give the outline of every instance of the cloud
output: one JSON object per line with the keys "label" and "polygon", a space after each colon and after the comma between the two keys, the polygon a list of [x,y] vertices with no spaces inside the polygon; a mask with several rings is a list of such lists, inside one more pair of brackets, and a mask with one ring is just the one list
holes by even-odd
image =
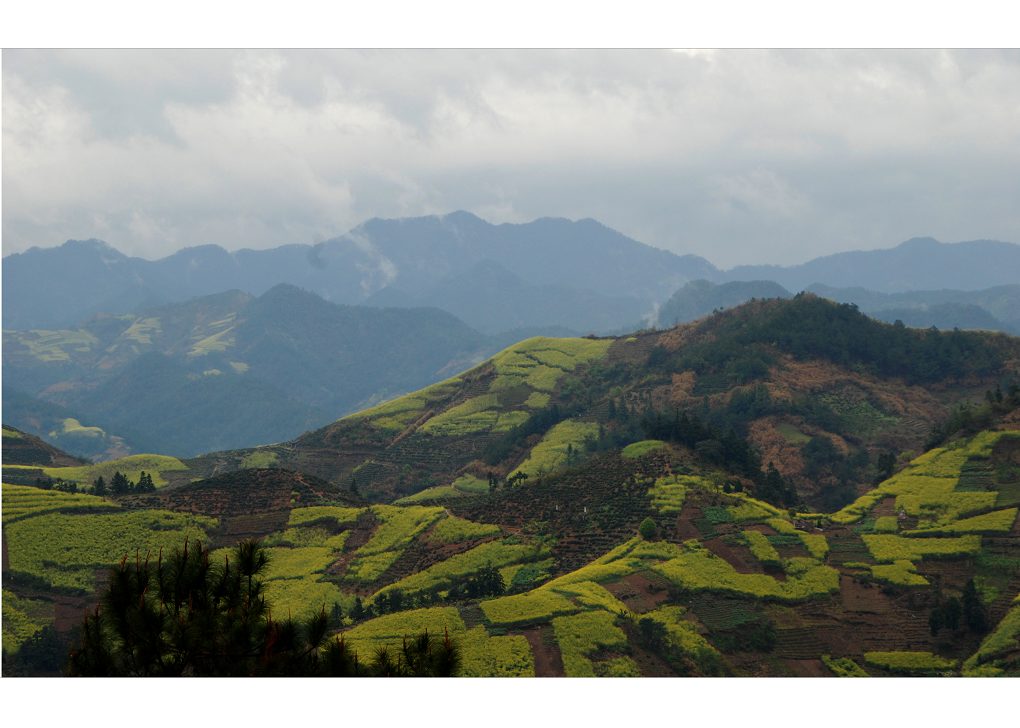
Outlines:
{"label": "cloud", "polygon": [[985,237],[1020,240],[1020,177],[1020,53],[1012,51],[720,51],[689,53],[658,51],[4,51],[3,253],[95,235],[128,252],[154,258],[186,245],[216,242],[230,249],[315,241],[341,234],[369,217],[432,214],[467,208],[495,222],[528,220],[538,216],[592,217],[654,246],[703,255],[721,266],[752,262],[793,262],[848,247],[886,247],[920,233],[951,240]]}

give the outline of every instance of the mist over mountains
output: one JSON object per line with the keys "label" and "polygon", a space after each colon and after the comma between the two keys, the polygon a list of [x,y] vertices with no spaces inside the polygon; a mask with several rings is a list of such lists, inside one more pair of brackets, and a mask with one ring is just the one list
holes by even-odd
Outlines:
{"label": "mist over mountains", "polygon": [[188,248],[155,262],[127,256],[99,240],[69,241],[56,248],[35,248],[3,258],[5,420],[80,455],[103,458],[146,449],[185,455],[283,440],[379,401],[439,381],[528,336],[623,333],[650,326],[671,327],[756,298],[788,298],[802,289],[855,306],[872,317],[913,327],[970,328],[1020,332],[1020,245],[991,241],[946,244],[917,238],[891,249],[836,254],[791,267],[745,266],[723,272],[702,258],[652,248],[591,220],[540,219],[526,224],[491,224],[465,211],[442,216],[368,221],[343,236],[317,244],[229,252],[214,244]]}
{"label": "mist over mountains", "polygon": [[454,374],[501,347],[507,339],[489,339],[447,313],[433,309],[387,309],[338,305],[284,283],[255,298],[238,290],[146,310],[136,315],[96,316],[78,328],[49,331],[4,331],[4,421],[45,435],[80,454],[100,456],[122,439],[131,450],[159,450],[183,455],[284,439],[343,414]]}
{"label": "mist over mountains", "polygon": [[858,287],[885,293],[947,289],[970,291],[1017,283],[1020,278],[1020,245],[986,239],[948,244],[929,238],[913,238],[891,249],[866,251],[853,251],[820,257],[797,266],[739,266],[723,273],[724,280],[772,280],[794,291],[806,289],[815,284],[846,287]]}
{"label": "mist over mountains", "polygon": [[[34,249],[4,259],[4,327],[37,328],[69,325],[99,311],[121,313],[234,288],[257,296],[279,283],[291,283],[337,303],[364,303],[378,293],[384,301],[427,302],[457,300],[464,278],[487,279],[491,295],[507,297],[506,312],[484,310],[475,322],[471,313],[485,306],[460,307],[468,324],[492,331],[532,325],[561,325],[579,329],[623,325],[656,300],[662,300],[687,280],[715,275],[715,267],[697,256],[680,256],[639,243],[592,220],[541,219],[524,225],[492,225],[468,213],[459,212],[444,216],[393,220],[370,220],[346,235],[315,245],[288,245],[264,251],[242,250],[230,253],[215,245],[187,248],[157,262],[127,257],[100,241],[70,241],[59,248]],[[544,302],[539,313],[535,307],[527,293],[537,293]],[[562,300],[568,305],[562,315],[552,306]]]}
{"label": "mist over mountains", "polygon": [[[393,259],[364,244],[348,250],[341,277],[359,304],[337,303],[286,281],[257,294],[235,288],[121,313],[98,311],[67,327],[4,329],[5,606],[23,606],[28,635],[48,634],[63,655],[69,622],[57,610],[31,623],[39,599],[62,599],[63,612],[90,613],[103,585],[95,576],[131,548],[156,554],[199,537],[217,552],[242,538],[262,539],[278,570],[267,579],[266,602],[283,614],[316,614],[324,629],[356,640],[395,623],[436,631],[435,614],[458,620],[443,632],[466,651],[464,675],[645,675],[977,673],[973,667],[1002,625],[1015,624],[1020,468],[1020,339],[982,329],[1015,327],[1020,285],[894,293],[812,284],[825,294],[792,291],[774,280],[679,279],[681,269],[632,241],[607,242],[587,260],[569,239],[561,248],[585,261],[566,287],[549,273],[451,250],[436,260],[403,244],[398,224],[381,234]],[[214,247],[143,265],[95,242],[64,245],[100,273],[110,268],[119,282],[92,286],[91,306],[124,305],[216,285],[214,260],[237,259]],[[27,640],[5,664],[29,674],[57,671]],[[650,624],[684,630],[697,649],[683,654],[646,636]],[[939,595],[951,591],[982,616],[951,628]],[[620,336],[570,336],[566,324],[601,330],[620,325]],[[1015,650],[980,669],[1016,672]],[[630,296],[614,278],[649,279]],[[624,657],[603,658],[606,632]],[[238,263],[233,280],[256,281]],[[283,272],[292,251],[277,249]],[[974,584],[995,585],[986,600]],[[582,624],[580,639],[562,625]]]}
{"label": "mist over mountains", "polygon": [[[891,294],[879,293],[860,288],[840,288],[816,284],[805,289],[820,296],[842,303],[852,303],[869,316],[890,323],[898,321],[912,328],[977,329],[1020,333],[1020,285],[1005,285],[977,291],[919,291]],[[736,281],[719,284],[699,279],[684,285],[659,309],[657,321],[659,326],[667,327],[704,317],[719,309],[734,307],[756,298],[790,298],[794,294],[774,281]]]}
{"label": "mist over mountains", "polygon": [[653,315],[653,309],[689,281],[702,279],[717,283],[768,279],[794,292],[816,285],[855,286],[881,293],[951,289],[967,291],[1017,283],[1020,278],[1020,245],[991,241],[945,244],[929,239],[915,239],[888,250],[852,252],[823,257],[795,267],[745,266],[722,272],[703,258],[655,249],[591,220],[540,219],[526,224],[491,224],[465,211],[442,216],[368,221],[343,236],[314,245],[284,245],[273,249],[227,251],[214,244],[188,248],[155,262],[126,256],[99,240],[69,241],[58,248],[35,248],[3,259],[3,324],[8,330],[72,326],[96,313],[124,313],[234,289],[258,296],[281,282],[295,285],[335,303],[395,306],[436,306],[452,312],[473,327],[488,334],[518,327],[557,326],[583,333],[616,330]]}

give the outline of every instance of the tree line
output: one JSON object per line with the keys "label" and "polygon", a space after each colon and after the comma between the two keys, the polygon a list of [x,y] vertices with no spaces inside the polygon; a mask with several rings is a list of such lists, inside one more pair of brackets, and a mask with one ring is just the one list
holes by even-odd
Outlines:
{"label": "tree line", "polygon": [[91,488],[81,488],[78,482],[73,480],[55,480],[47,478],[37,478],[35,482],[36,487],[70,493],[90,493],[99,497],[148,493],[156,490],[151,474],[141,471],[137,482],[131,480],[119,471],[116,471],[108,484],[102,475],[93,480]]}
{"label": "tree line", "polygon": [[929,434],[925,449],[931,449],[939,446],[957,434],[972,435],[989,428],[998,418],[1020,407],[1020,385],[1013,381],[1007,387],[1005,393],[1000,384],[993,390],[989,389],[984,393],[985,402],[981,404],[964,403],[953,410],[945,421],[934,426]]}
{"label": "tree line", "polygon": [[663,412],[650,412],[641,418],[641,427],[646,439],[655,439],[673,442],[686,446],[698,454],[703,460],[749,478],[754,484],[754,495],[762,500],[784,507],[794,505],[798,500],[796,490],[778,471],[771,462],[763,469],[761,459],[755,449],[733,429],[723,432],[701,420],[696,414],[676,409],[671,417]]}
{"label": "tree line", "polygon": [[690,369],[699,374],[720,373],[727,375],[730,385],[744,383],[762,375],[774,359],[770,351],[777,348],[799,359],[824,359],[846,367],[862,366],[884,377],[901,377],[913,385],[973,375],[984,376],[998,371],[1004,360],[1000,339],[976,332],[910,329],[899,322],[889,325],[861,314],[854,304],[840,304],[806,293],[800,293],[790,300],[764,302],[758,307],[747,307],[728,312],[713,319],[714,335],[711,340],[689,345],[674,356],[660,351],[659,358],[677,369]]}
{"label": "tree line", "polygon": [[151,476],[143,470],[140,474],[137,483],[132,481],[116,470],[108,486],[101,475],[93,483],[92,493],[98,496],[113,495],[121,495],[154,492],[156,489]]}

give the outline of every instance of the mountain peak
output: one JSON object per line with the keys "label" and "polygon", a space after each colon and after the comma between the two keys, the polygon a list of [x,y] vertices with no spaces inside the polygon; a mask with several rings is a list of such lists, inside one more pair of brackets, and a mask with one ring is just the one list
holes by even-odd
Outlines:
{"label": "mountain peak", "polygon": [[268,290],[257,298],[262,301],[283,300],[308,299],[313,299],[324,300],[318,295],[291,283],[279,283]]}
{"label": "mountain peak", "polygon": [[899,244],[896,249],[908,252],[921,251],[937,247],[947,245],[931,237],[914,237]]}
{"label": "mountain peak", "polygon": [[456,210],[441,217],[442,222],[446,223],[461,224],[490,224],[476,215],[470,212],[463,210]]}
{"label": "mountain peak", "polygon": [[88,239],[70,239],[66,241],[59,248],[70,251],[85,251],[101,253],[122,258],[126,256],[111,245],[105,241],[94,238]]}
{"label": "mountain peak", "polygon": [[169,259],[177,259],[190,257],[192,259],[205,259],[220,258],[226,256],[231,256],[229,252],[221,246],[214,244],[202,244],[204,245],[191,246],[183,248],[168,256]]}

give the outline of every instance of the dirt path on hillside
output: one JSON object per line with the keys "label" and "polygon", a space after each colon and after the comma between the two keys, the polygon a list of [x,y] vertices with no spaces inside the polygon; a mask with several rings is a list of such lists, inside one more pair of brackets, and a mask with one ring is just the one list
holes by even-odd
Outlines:
{"label": "dirt path on hillside", "polygon": [[560,652],[555,643],[551,625],[547,624],[521,631],[521,634],[527,639],[532,651],[534,658],[536,677],[565,677],[565,672]]}

